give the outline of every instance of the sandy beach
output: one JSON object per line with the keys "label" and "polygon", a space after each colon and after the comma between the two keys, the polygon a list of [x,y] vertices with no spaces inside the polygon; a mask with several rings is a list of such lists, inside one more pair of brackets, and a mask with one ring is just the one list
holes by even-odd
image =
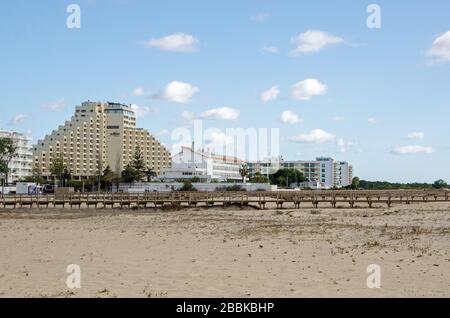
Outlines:
{"label": "sandy beach", "polygon": [[[195,208],[172,211],[153,210],[35,209],[0,210],[0,297],[424,297],[450,297],[450,203],[428,203],[366,209],[329,208],[309,209],[257,210],[250,207],[243,209],[236,207]],[[381,289],[371,289],[366,286],[367,268],[371,263],[381,266]],[[81,269],[81,288],[69,290],[66,284],[68,264],[78,264]]]}

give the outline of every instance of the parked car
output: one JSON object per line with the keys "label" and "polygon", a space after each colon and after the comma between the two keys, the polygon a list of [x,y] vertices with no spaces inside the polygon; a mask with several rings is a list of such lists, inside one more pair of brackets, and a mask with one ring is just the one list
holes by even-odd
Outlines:
{"label": "parked car", "polygon": [[55,186],[53,185],[44,185],[42,190],[43,194],[54,194],[55,192]]}

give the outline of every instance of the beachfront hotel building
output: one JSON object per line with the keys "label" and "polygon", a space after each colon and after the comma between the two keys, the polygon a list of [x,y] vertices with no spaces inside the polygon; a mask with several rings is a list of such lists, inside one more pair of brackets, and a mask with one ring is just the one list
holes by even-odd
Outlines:
{"label": "beachfront hotel building", "polygon": [[268,177],[273,174],[277,172],[281,168],[281,164],[283,160],[281,156],[280,157],[276,157],[260,161],[252,162],[247,163],[248,167],[249,175],[252,176],[258,173],[264,176]]}
{"label": "beachfront hotel building", "polygon": [[33,155],[32,150],[31,139],[24,134],[14,131],[10,131],[0,130],[0,138],[9,138],[13,141],[17,148],[16,155],[12,159],[8,166],[10,171],[7,178],[9,183],[13,183],[18,181],[26,177],[31,175],[32,171]]}
{"label": "beachfront hotel building", "polygon": [[166,181],[172,181],[176,180],[198,178],[207,182],[215,181],[219,182],[232,181],[242,181],[242,177],[240,174],[240,169],[246,162],[234,157],[216,154],[199,150],[194,150],[194,143],[191,147],[182,147],[180,152],[172,157],[172,166],[163,170],[159,178]]}
{"label": "beachfront hotel building", "polygon": [[311,182],[322,188],[343,187],[350,185],[353,177],[353,168],[347,161],[337,161],[330,157],[319,157],[315,160],[307,161],[302,160],[296,161],[286,161],[282,159],[262,162],[253,162],[248,164],[249,166],[250,175],[253,175],[258,172],[267,176],[274,173],[283,168],[294,169],[301,171],[306,178]]}
{"label": "beachfront hotel building", "polygon": [[76,107],[74,115],[70,119],[46,136],[35,145],[33,150],[34,162],[34,171],[45,177],[49,177],[52,162],[57,156],[62,156],[65,164],[75,179],[85,179],[93,176],[97,176],[108,166],[117,173],[121,173],[126,166],[132,161],[136,148],[140,148],[147,168],[159,174],[162,169],[170,167],[171,161],[170,152],[149,132],[140,128],[136,128],[136,115],[131,107],[123,104],[107,102],[95,102],[87,101]]}

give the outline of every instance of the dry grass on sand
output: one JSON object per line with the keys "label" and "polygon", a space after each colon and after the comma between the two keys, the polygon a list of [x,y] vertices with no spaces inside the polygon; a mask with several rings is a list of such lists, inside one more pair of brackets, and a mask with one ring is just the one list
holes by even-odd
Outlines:
{"label": "dry grass on sand", "polygon": [[[223,208],[205,209],[197,208],[174,211],[81,210],[59,209],[37,210],[0,210],[0,297],[281,297],[342,297],[431,296],[450,297],[450,203],[427,203],[372,209],[293,209],[257,211],[253,209]],[[66,267],[70,264],[78,264],[81,268],[81,289],[69,290],[65,283],[67,276]],[[366,285],[366,269],[369,264],[381,265],[381,289],[369,289]]]}

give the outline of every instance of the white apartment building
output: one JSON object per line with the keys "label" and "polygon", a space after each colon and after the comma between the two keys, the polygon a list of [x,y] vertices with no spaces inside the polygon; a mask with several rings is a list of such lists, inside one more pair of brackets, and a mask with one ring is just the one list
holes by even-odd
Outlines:
{"label": "white apartment building", "polygon": [[11,138],[17,147],[17,153],[12,159],[8,167],[10,171],[7,178],[9,183],[13,183],[18,181],[32,174],[32,169],[33,157],[32,150],[31,139],[24,134],[12,131],[0,130],[0,138]]}
{"label": "white apartment building", "polygon": [[319,157],[315,160],[309,161],[287,161],[283,160],[279,161],[251,163],[249,165],[252,176],[256,171],[266,176],[266,172],[272,174],[282,168],[295,169],[301,171],[306,178],[311,182],[315,184],[314,188],[329,188],[336,187],[340,188],[350,185],[353,177],[353,168],[347,161],[337,161],[329,157]]}
{"label": "white apartment building", "polygon": [[197,177],[208,182],[212,180],[218,181],[220,182],[230,180],[241,181],[240,169],[245,163],[245,162],[234,157],[219,155],[202,151],[198,151],[194,150],[194,145],[191,147],[182,147],[181,151],[172,157],[172,164],[171,168],[165,168],[159,178],[165,180],[190,179]]}
{"label": "white apartment building", "polygon": [[255,162],[252,162],[248,163],[249,175],[254,175],[257,173],[267,177],[272,174],[276,173],[281,167],[281,164],[283,160],[282,157],[275,157],[277,158],[273,158]]}
{"label": "white apartment building", "polygon": [[335,169],[334,167],[335,175],[335,185],[338,187],[344,187],[352,184],[353,174],[353,168],[348,162],[344,161],[338,161],[336,162],[335,163]]}
{"label": "white apartment building", "polygon": [[144,158],[147,168],[159,173],[163,168],[170,167],[170,152],[147,131],[136,127],[136,116],[130,106],[124,104],[95,102],[87,101],[76,107],[74,115],[70,119],[53,131],[42,140],[38,141],[33,150],[34,154],[34,167],[36,172],[45,177],[49,177],[51,165],[55,157],[62,156],[65,164],[74,178],[81,179],[96,176],[108,166],[117,173],[121,173],[126,165],[130,163],[137,148],[139,148]]}

